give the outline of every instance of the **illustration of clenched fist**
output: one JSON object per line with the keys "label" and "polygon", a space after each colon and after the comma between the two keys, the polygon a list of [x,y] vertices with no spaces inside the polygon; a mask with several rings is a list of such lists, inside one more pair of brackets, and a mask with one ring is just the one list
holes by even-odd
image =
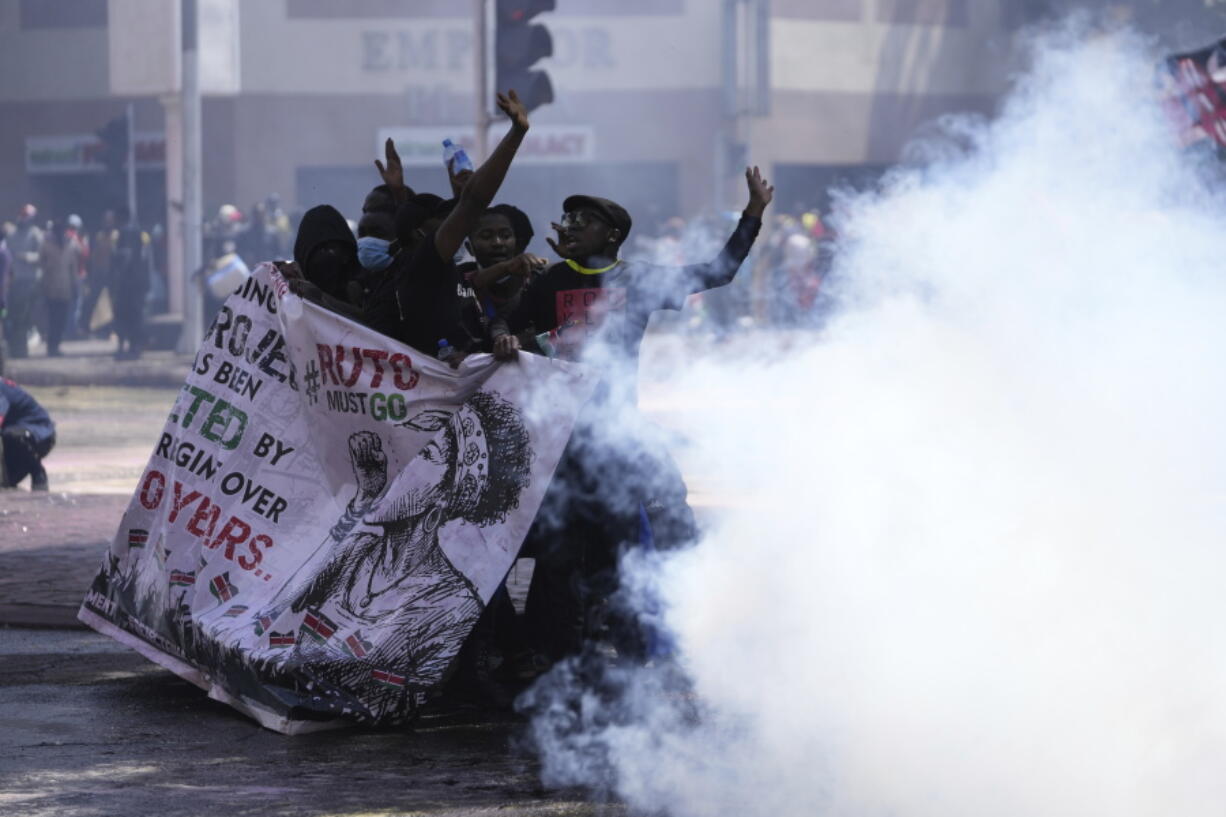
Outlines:
{"label": "illustration of clenched fist", "polygon": [[349,450],[357,486],[356,504],[369,504],[384,492],[387,481],[387,458],[382,449],[381,439],[375,433],[368,431],[359,431],[349,437]]}

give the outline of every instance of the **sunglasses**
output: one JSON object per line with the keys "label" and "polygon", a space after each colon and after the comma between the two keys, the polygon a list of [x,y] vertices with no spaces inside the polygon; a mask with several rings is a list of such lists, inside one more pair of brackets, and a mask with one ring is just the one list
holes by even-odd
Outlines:
{"label": "sunglasses", "polygon": [[583,230],[593,222],[600,222],[610,226],[607,221],[601,218],[596,214],[589,211],[573,211],[564,213],[559,224],[565,229]]}

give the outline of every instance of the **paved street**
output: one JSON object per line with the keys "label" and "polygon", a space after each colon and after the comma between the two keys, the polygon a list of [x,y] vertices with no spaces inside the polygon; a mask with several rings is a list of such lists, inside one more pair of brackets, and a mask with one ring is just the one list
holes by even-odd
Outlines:
{"label": "paved street", "polygon": [[626,813],[619,807],[586,803],[582,793],[541,790],[530,754],[515,746],[522,726],[508,716],[482,717],[455,713],[423,719],[415,728],[383,731],[353,730],[288,738],[264,729],[119,644],[85,631],[0,629],[0,813],[9,817],[169,817],[177,815],[431,815],[437,817],[495,814],[511,817],[534,815],[612,816]]}
{"label": "paved street", "polygon": [[57,445],[45,462],[52,491],[43,495],[22,489],[0,493],[0,623],[75,627],[75,609],[101,561],[102,553],[112,536],[177,391],[174,387],[141,388],[74,386],[30,387],[36,398],[48,409],[57,423]]}

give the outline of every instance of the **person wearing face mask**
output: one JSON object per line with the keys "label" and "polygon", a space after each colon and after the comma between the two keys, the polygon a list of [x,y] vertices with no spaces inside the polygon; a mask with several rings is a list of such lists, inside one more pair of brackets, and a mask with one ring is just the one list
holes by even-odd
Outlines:
{"label": "person wearing face mask", "polygon": [[375,276],[388,268],[392,264],[396,236],[395,231],[395,210],[384,207],[378,207],[367,210],[364,206],[363,214],[358,223],[357,234],[357,241],[359,261],[367,277]]}
{"label": "person wearing face mask", "polygon": [[457,199],[446,201],[424,194],[413,195],[404,184],[403,167],[390,139],[386,146],[386,162],[376,161],[377,168],[399,205],[395,220],[395,237],[401,248],[396,261],[390,267],[387,282],[367,298],[364,323],[427,354],[435,355],[444,342],[460,353],[450,358],[455,366],[464,354],[482,349],[484,330],[468,325],[462,305],[471,295],[471,288],[457,270],[453,258],[495,197],[530,126],[526,109],[513,90],[497,97],[498,107],[508,116],[510,128],[486,161],[471,175]]}
{"label": "person wearing face mask", "polygon": [[391,264],[393,259],[390,249],[392,240],[373,235],[362,235],[362,222],[359,222],[359,237],[356,244],[359,262],[362,268],[369,273],[378,273],[387,269]]}

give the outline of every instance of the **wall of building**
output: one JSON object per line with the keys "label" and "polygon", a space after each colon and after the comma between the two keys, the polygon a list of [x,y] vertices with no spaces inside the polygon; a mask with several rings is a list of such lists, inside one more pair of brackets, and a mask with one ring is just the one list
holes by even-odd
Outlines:
{"label": "wall of building", "polygon": [[[592,134],[583,165],[522,164],[507,186],[542,218],[555,214],[568,177],[578,189],[620,197],[663,217],[740,200],[738,181],[717,174],[728,167],[728,141],[746,143],[748,158],[767,167],[866,167],[892,163],[915,127],[948,111],[988,111],[1002,88],[1009,54],[996,0],[771,0],[769,25],[768,102],[766,115],[730,119],[724,107],[723,0],[561,0],[562,11],[542,16],[554,36],[556,54],[545,66],[554,80],[558,102],[534,113],[533,122]],[[473,121],[471,25],[464,4],[445,0],[201,0],[206,21],[200,36],[209,56],[204,113],[206,211],[228,201],[245,207],[275,190],[290,205],[306,206],[333,196],[344,210],[356,207],[353,191],[373,182],[378,133],[393,128],[465,128]],[[75,26],[38,25],[29,0],[0,0],[0,73],[17,79],[0,85],[0,215],[49,188],[24,170],[26,138],[92,132],[122,111],[127,98],[111,96],[112,69],[129,51],[108,46],[106,0],[61,0],[79,6]],[[138,129],[158,130],[164,125],[156,96],[138,98]],[[440,170],[416,169],[423,187],[441,187]],[[164,0],[110,0],[124,5]]]}
{"label": "wall of building", "polygon": [[[771,115],[751,121],[749,138],[756,160],[794,174],[810,166],[814,185],[831,178],[863,178],[856,168],[879,168],[897,160],[906,142],[925,123],[949,112],[990,113],[1006,83],[1013,52],[1001,18],[1001,3],[991,0],[774,0],[771,21]],[[823,200],[822,191],[787,196],[786,206]]]}

